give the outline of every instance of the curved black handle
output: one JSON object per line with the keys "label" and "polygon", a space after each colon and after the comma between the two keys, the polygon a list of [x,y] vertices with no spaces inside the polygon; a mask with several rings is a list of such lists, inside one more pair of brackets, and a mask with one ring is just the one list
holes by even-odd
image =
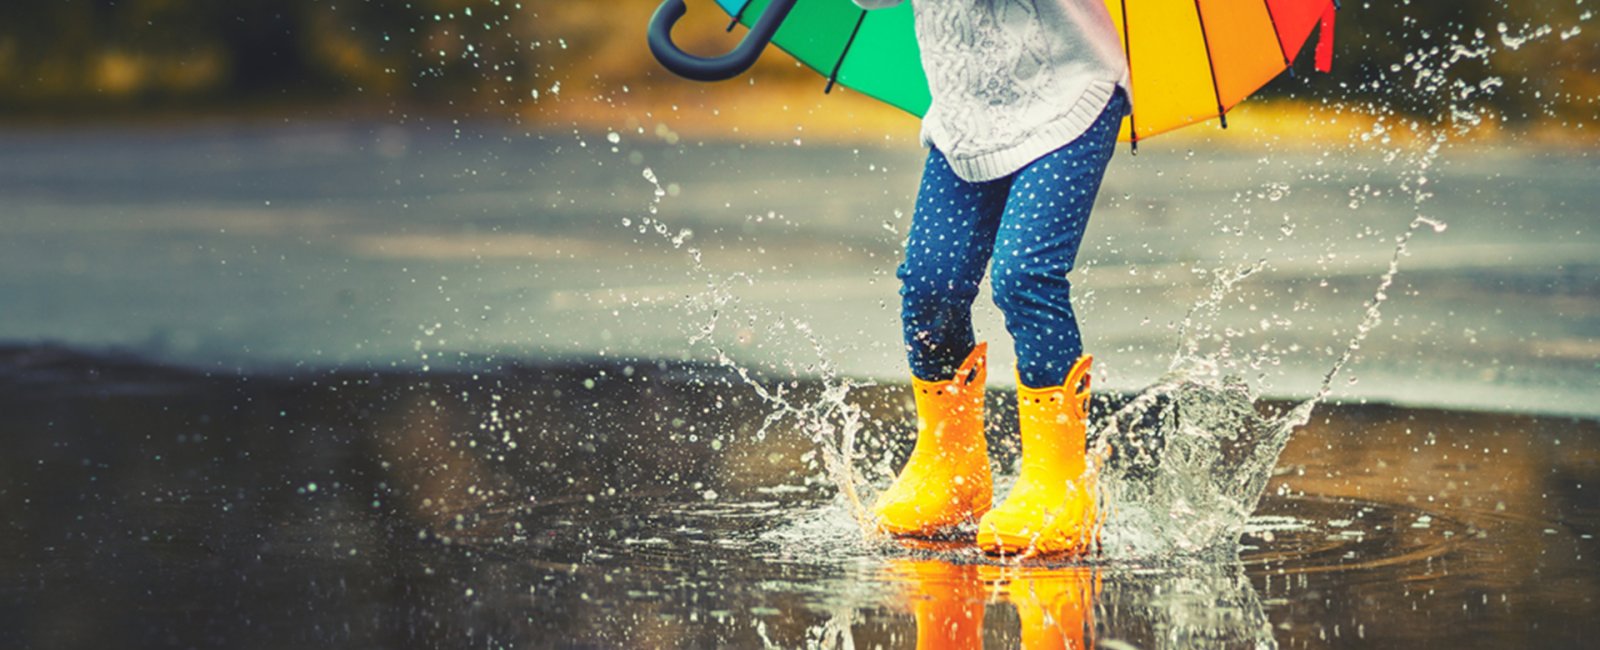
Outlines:
{"label": "curved black handle", "polygon": [[746,71],[754,64],[794,5],[797,0],[772,0],[739,45],[727,54],[711,58],[700,57],[683,52],[671,39],[671,29],[687,10],[684,0],[664,0],[653,16],[648,31],[648,41],[651,52],[664,67],[680,76],[697,81],[717,81],[729,79]]}

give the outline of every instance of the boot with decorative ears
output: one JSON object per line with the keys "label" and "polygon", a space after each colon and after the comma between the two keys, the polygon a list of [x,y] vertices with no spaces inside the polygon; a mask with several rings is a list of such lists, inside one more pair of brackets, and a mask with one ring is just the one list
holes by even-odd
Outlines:
{"label": "boot with decorative ears", "polygon": [[1090,394],[1090,368],[1093,358],[1085,354],[1073,366],[1062,385],[1044,388],[1028,388],[1019,381],[1018,400],[1019,427],[1022,448],[1020,476],[1004,502],[979,520],[977,543],[987,553],[1013,555],[1084,554],[1098,538],[1095,480],[1096,468],[1086,461],[1087,412]]}
{"label": "boot with decorative ears", "polygon": [[979,343],[950,380],[931,382],[913,379],[919,427],[913,452],[893,484],[881,494],[874,508],[877,524],[883,531],[895,535],[924,537],[940,535],[961,524],[971,522],[988,510],[992,501],[992,480],[983,428],[984,385],[986,378],[986,344]]}

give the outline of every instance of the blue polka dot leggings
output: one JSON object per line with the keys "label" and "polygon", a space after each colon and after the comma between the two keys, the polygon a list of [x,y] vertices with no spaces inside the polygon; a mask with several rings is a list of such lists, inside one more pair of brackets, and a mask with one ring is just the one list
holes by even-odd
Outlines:
{"label": "blue polka dot leggings", "polygon": [[1129,105],[1120,90],[1089,129],[1079,138],[1006,177],[979,183],[964,181],[954,173],[944,155],[934,148],[927,159],[903,261],[897,273],[902,283],[902,321],[912,374],[925,381],[948,380],[975,345],[971,312],[986,266],[990,267],[992,296],[1015,343],[1019,377],[1025,385],[1036,388],[1061,385],[1073,362],[1083,353],[1080,332],[1071,303],[1068,273],[1072,269],[1098,189],[1116,143],[1116,134]]}

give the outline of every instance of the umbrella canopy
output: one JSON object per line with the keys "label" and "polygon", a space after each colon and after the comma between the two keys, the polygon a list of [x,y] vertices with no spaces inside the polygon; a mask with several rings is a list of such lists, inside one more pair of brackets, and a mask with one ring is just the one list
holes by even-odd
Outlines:
{"label": "umbrella canopy", "polygon": [[[1320,23],[1317,68],[1326,71],[1331,63],[1331,37],[1335,0],[1107,0],[1107,9],[1120,32],[1129,63],[1133,112],[1123,125],[1121,140],[1134,142],[1193,123],[1218,117],[1226,127],[1226,112],[1286,69]],[[766,38],[827,78],[826,91],[838,83],[921,117],[931,101],[917,48],[910,1],[889,9],[865,11],[849,0],[715,0],[737,22],[749,26],[757,42]],[[663,51],[670,43],[667,32],[683,11],[683,0],[666,0],[651,29],[651,47],[661,61],[682,74]],[[731,69],[727,76],[687,75],[703,79],[724,78],[743,71]],[[747,68],[758,48],[741,64]]]}

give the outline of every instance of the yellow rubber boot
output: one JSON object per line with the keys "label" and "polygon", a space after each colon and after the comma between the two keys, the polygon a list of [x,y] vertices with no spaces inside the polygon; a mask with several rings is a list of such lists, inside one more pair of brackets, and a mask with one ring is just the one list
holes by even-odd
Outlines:
{"label": "yellow rubber boot", "polygon": [[1089,373],[1092,357],[1085,355],[1074,364],[1062,386],[1034,389],[1019,383],[1018,408],[1022,452],[1019,478],[1004,502],[979,520],[977,544],[987,553],[1031,555],[1086,553],[1098,536],[1094,485],[1095,473],[1086,461],[1087,410],[1089,398]]}
{"label": "yellow rubber boot", "polygon": [[951,528],[974,520],[988,510],[992,501],[992,481],[983,429],[983,404],[986,375],[986,344],[980,342],[949,381],[927,382],[913,378],[919,428],[914,448],[907,462],[891,486],[881,494],[873,509],[878,525],[886,533],[905,536],[932,536],[947,532]]}

